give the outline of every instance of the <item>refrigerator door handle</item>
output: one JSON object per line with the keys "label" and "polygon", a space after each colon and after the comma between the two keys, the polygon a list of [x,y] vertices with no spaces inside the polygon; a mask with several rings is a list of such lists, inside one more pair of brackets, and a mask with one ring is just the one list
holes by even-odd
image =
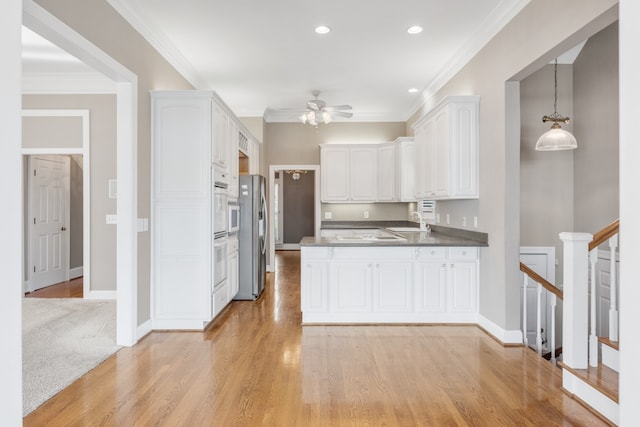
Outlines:
{"label": "refrigerator door handle", "polygon": [[264,254],[266,253],[266,245],[268,230],[268,217],[266,203],[266,199],[264,194],[261,194],[261,203],[262,207],[263,217],[261,224],[262,231],[261,242],[261,253]]}

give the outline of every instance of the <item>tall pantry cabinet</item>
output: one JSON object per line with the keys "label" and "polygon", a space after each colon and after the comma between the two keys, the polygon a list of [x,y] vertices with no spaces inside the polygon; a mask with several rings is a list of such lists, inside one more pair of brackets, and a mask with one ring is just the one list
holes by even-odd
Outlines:
{"label": "tall pantry cabinet", "polygon": [[[215,316],[213,299],[213,212],[212,208],[213,184],[213,167],[223,168],[228,176],[238,176],[237,162],[231,156],[238,156],[238,120],[219,97],[212,91],[152,91],[151,95],[152,103],[152,198],[151,251],[152,313],[153,329],[177,329],[202,330]],[[227,295],[223,304],[229,303],[233,296]]]}

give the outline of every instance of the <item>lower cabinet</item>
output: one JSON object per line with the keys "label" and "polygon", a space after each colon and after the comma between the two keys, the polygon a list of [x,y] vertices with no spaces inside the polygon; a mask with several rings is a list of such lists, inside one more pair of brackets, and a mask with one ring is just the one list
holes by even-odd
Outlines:
{"label": "lower cabinet", "polygon": [[228,293],[228,300],[231,301],[239,293],[239,241],[237,236],[230,236],[228,240],[228,266],[227,271]]}
{"label": "lower cabinet", "polygon": [[462,323],[476,321],[478,309],[478,249],[474,247],[457,248],[437,247],[350,247],[326,247],[302,246],[301,251],[301,306],[304,323],[428,323],[435,322]]}

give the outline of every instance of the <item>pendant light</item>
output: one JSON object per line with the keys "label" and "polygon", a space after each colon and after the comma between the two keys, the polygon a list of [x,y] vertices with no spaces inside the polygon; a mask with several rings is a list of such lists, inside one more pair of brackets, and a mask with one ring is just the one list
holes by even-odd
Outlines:
{"label": "pendant light", "polygon": [[554,68],[554,113],[549,116],[545,115],[542,119],[543,123],[551,121],[553,123],[550,130],[544,133],[538,140],[536,144],[535,149],[539,151],[552,151],[573,149],[577,148],[577,142],[574,136],[569,132],[561,128],[560,122],[567,124],[569,123],[570,119],[569,117],[563,117],[557,113],[557,59],[556,57]]}

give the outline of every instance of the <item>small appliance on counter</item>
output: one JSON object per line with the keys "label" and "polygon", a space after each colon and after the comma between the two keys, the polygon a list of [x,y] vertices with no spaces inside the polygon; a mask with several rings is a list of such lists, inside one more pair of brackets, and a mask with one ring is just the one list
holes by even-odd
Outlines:
{"label": "small appliance on counter", "polygon": [[239,263],[240,267],[239,280],[239,291],[234,300],[256,300],[264,290],[266,270],[266,231],[268,227],[266,201],[266,178],[260,175],[241,175],[239,182],[240,189],[239,194],[239,211],[240,215],[239,232]]}

